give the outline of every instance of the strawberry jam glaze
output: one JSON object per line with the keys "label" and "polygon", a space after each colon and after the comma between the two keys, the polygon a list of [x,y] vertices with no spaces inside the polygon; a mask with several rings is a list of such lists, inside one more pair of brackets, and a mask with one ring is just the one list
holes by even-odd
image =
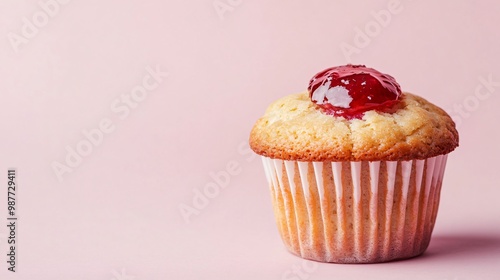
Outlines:
{"label": "strawberry jam glaze", "polygon": [[337,116],[341,116],[348,119],[361,118],[366,111],[375,110],[382,112],[390,112],[393,107],[399,100],[402,93],[399,85],[392,76],[381,73],[374,69],[365,67],[364,65],[349,65],[328,68],[315,75],[311,80],[308,89],[311,100],[327,114]]}

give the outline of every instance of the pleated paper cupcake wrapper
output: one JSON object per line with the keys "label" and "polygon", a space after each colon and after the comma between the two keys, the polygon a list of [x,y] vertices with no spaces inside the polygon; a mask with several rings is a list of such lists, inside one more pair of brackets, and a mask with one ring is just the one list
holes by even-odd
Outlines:
{"label": "pleated paper cupcake wrapper", "polygon": [[442,155],[424,160],[400,161],[349,162],[307,162],[287,161],[262,157],[266,175],[270,186],[274,210],[280,235],[289,251],[304,258],[324,262],[351,263],[370,263],[409,258],[423,253],[429,244],[438,209],[442,180],[448,155]]}

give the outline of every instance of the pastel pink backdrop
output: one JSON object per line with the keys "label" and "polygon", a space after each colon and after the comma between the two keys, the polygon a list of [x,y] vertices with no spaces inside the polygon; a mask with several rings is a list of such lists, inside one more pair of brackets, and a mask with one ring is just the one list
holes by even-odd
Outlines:
{"label": "pastel pink backdrop", "polygon": [[[15,47],[11,42],[12,32],[22,36],[23,16],[29,20],[42,9],[38,1],[3,0],[0,4],[0,88],[0,244],[0,279],[199,279],[496,279],[500,273],[500,216],[497,160],[500,154],[498,125],[500,96],[500,37],[498,33],[500,6],[499,1],[419,1],[401,0],[396,12],[378,24],[374,15],[394,4],[388,0],[366,1],[247,1],[243,0],[165,1],[60,1],[58,10],[32,37]],[[460,118],[460,146],[449,158],[437,223],[431,244],[424,256],[410,260],[376,265],[341,265],[308,263],[286,252],[276,229],[266,182],[260,160],[247,153],[246,141],[251,127],[270,102],[284,95],[305,90],[311,75],[329,66],[350,62],[365,64],[395,76],[404,90],[420,94]],[[16,273],[7,271],[6,171],[10,166],[18,169],[18,260]],[[74,147],[85,138],[81,131],[96,129],[105,117],[115,126],[81,163],[59,181],[51,165],[54,161],[65,163],[66,146]],[[128,95],[134,87],[142,84],[148,66],[170,73],[123,119],[109,107],[123,94]],[[228,184],[186,223],[179,209],[180,205],[191,205],[196,192],[215,180],[209,174],[225,171],[228,165],[238,165]],[[474,94],[482,79],[494,81],[488,96],[480,100]],[[348,44],[358,49],[348,58],[340,48]],[[360,44],[357,28],[371,34]],[[302,269],[300,275],[293,271],[296,266]]]}

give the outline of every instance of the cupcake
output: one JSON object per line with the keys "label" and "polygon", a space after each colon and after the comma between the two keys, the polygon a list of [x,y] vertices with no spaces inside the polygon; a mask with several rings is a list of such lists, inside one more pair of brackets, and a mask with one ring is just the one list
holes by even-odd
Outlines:
{"label": "cupcake", "polygon": [[323,262],[346,263],[375,263],[409,258],[422,254],[429,245],[437,214],[443,177],[448,154],[458,146],[458,134],[453,121],[446,112],[423,98],[403,91],[393,77],[362,65],[346,65],[326,69],[312,77],[307,92],[286,96],[272,103],[253,127],[250,137],[250,145],[253,151],[261,156],[271,193],[273,206],[279,232],[286,247],[290,252],[303,258]]}

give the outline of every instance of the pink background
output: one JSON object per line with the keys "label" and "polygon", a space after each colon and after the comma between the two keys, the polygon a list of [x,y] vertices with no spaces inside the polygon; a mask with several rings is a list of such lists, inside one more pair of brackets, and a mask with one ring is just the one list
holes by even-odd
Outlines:
{"label": "pink background", "polygon": [[[392,1],[247,1],[243,0],[163,1],[71,1],[39,0],[49,4],[50,17],[37,1],[1,0],[0,6],[0,94],[0,279],[116,279],[450,279],[497,279],[500,272],[500,221],[498,163],[500,134],[498,128],[500,93],[500,38],[498,34],[500,7],[499,1],[399,1],[399,6]],[[431,245],[424,256],[410,260],[376,265],[337,265],[306,262],[286,252],[276,229],[266,182],[260,160],[248,153],[246,142],[252,125],[271,101],[288,94],[305,90],[311,76],[327,67],[349,62],[365,64],[395,76],[404,90],[417,93],[449,111],[457,121],[461,135],[460,147],[449,158],[438,219]],[[6,172],[10,166],[18,169],[18,273],[7,272]],[[64,163],[68,146],[73,149],[86,140],[81,130],[95,130],[105,118],[114,126],[81,162],[59,180],[51,165],[55,162]],[[196,192],[215,182],[210,174],[225,172],[228,164],[234,169],[227,185],[209,199],[208,204],[186,223],[179,210],[180,205],[191,205]],[[112,104],[124,106],[120,98],[129,96],[148,76],[147,66],[170,74],[125,116],[111,109]],[[348,44],[357,52],[346,56],[340,48]],[[34,15],[39,27],[27,28]],[[301,269],[301,274],[291,271],[296,265]],[[487,79],[494,81],[487,88],[483,84]]]}

